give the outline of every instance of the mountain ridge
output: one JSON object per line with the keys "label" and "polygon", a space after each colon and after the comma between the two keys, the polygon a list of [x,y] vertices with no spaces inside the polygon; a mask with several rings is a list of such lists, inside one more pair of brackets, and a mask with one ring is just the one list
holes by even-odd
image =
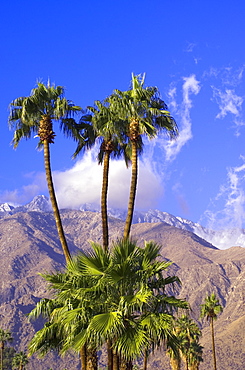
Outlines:
{"label": "mountain ridge", "polygon": [[[221,250],[187,230],[183,230],[162,222],[156,223],[138,223],[132,225],[132,237],[141,245],[146,241],[153,240],[161,246],[162,259],[173,262],[167,271],[168,275],[178,275],[183,285],[175,287],[175,296],[182,298],[186,298],[192,307],[190,313],[204,331],[201,342],[205,346],[204,357],[205,363],[200,365],[200,370],[205,370],[211,367],[212,362],[209,327],[205,321],[200,321],[199,314],[200,305],[207,294],[214,292],[224,307],[224,311],[219,317],[215,325],[219,370],[242,370],[245,359],[242,340],[245,317],[244,309],[245,273],[245,249],[240,247],[233,247],[225,250]],[[18,350],[26,350],[27,345],[35,331],[41,328],[42,321],[29,322],[26,316],[39,300],[50,295],[47,285],[38,273],[59,271],[64,268],[65,261],[59,241],[52,212],[45,212],[20,212],[0,218],[0,252],[2,257],[0,261],[1,280],[0,289],[0,312],[1,328],[9,330],[13,333]],[[89,240],[102,243],[102,232],[101,217],[99,213],[88,211],[63,210],[61,216],[67,241],[73,255],[79,251],[90,248]],[[64,360],[57,358],[51,353],[41,361],[32,357],[27,369],[34,370],[46,370],[51,367],[57,370],[62,370],[66,367],[74,370],[79,368],[77,356],[66,356]],[[110,241],[116,240],[122,236],[124,222],[118,219],[109,217],[110,231]],[[162,353],[157,352],[150,360],[150,366],[154,369],[163,369],[170,370],[169,359]],[[225,354],[228,347],[229,357]]]}
{"label": "mountain ridge", "polygon": [[[134,211],[133,222],[134,224],[141,223],[156,223],[158,222],[165,223],[184,230],[190,231],[214,245],[220,249],[225,249],[234,246],[238,246],[245,247],[245,233],[244,229],[235,228],[226,230],[214,230],[204,227],[198,223],[176,216],[170,214],[162,211],[149,209],[147,212]],[[43,195],[35,196],[32,201],[22,206],[14,206],[8,203],[4,203],[0,204],[0,217],[3,217],[20,212],[29,212],[33,211],[44,212],[52,212],[51,205],[48,198]],[[126,216],[126,210],[108,208],[108,215],[121,220],[125,220]],[[100,208],[94,204],[84,203],[78,210],[83,211],[100,212]],[[62,213],[65,209],[61,209]]]}

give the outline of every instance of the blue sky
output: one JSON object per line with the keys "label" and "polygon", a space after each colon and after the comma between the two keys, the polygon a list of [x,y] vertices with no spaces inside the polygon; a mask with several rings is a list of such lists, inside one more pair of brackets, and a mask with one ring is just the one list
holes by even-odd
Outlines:
{"label": "blue sky", "polygon": [[[158,87],[178,125],[180,133],[179,139],[172,144],[164,137],[145,145],[145,152],[141,159],[137,200],[137,209],[158,209],[215,228],[244,226],[245,216],[244,203],[245,154],[244,75],[245,64],[244,31],[245,3],[241,0],[234,1],[152,1],[148,0],[102,1],[15,1],[1,3],[2,18],[0,26],[1,48],[1,82],[0,113],[2,132],[0,139],[1,156],[0,185],[0,203],[7,202],[25,204],[38,194],[47,194],[43,169],[43,153],[36,151],[37,139],[21,142],[16,151],[10,144],[13,134],[7,127],[8,105],[15,98],[28,95],[38,79],[46,82],[49,77],[51,82],[66,87],[66,97],[84,108],[109,95],[115,88],[126,90],[129,86],[132,71],[136,74],[146,73],[146,85]],[[73,161],[71,157],[75,148],[75,143],[59,134],[57,126],[55,143],[51,148],[51,159],[58,199],[61,207],[76,207],[85,202],[98,203],[100,198],[101,168],[96,163],[96,153],[92,152]],[[130,174],[121,161],[111,165],[109,205],[115,207],[126,207]]]}

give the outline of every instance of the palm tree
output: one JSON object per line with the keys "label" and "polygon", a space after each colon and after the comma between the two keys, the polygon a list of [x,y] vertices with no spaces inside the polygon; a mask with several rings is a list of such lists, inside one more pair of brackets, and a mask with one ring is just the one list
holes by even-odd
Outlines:
{"label": "palm tree", "polygon": [[174,120],[171,116],[164,101],[160,97],[157,87],[144,87],[144,83],[145,75],[141,76],[132,74],[132,78],[131,82],[132,86],[130,90],[122,92],[116,89],[110,100],[111,109],[115,111],[119,117],[126,125],[126,131],[131,143],[131,151],[132,171],[128,210],[124,232],[124,238],[129,238],[133,215],[137,184],[138,170],[138,155],[143,151],[143,144],[142,135],[146,135],[148,138],[152,138],[156,137],[159,131],[165,131],[172,137],[176,137],[177,133],[178,133],[176,124]]}
{"label": "palm tree", "polygon": [[[161,274],[171,263],[155,261],[159,254],[159,246],[152,243],[146,243],[143,249],[137,247],[135,243],[129,240],[124,240],[115,243],[107,261],[108,265],[104,264],[105,259],[99,246],[93,245],[94,252],[89,256],[80,256],[76,268],[89,276],[97,276],[98,282],[94,288],[97,292],[99,287],[106,289],[105,302],[102,312],[94,316],[88,325],[86,337],[77,337],[74,342],[74,346],[78,349],[89,338],[100,338],[99,345],[110,339],[115,353],[120,357],[121,366],[130,369],[134,358],[145,353],[145,349],[149,350],[149,343],[155,343],[166,337],[172,312],[178,307],[187,308],[186,302],[170,297],[164,292],[165,286],[178,281],[176,277],[163,278]],[[72,312],[66,312],[70,320],[74,319],[74,315],[78,315],[80,311]]]}
{"label": "palm tree", "polygon": [[129,240],[122,240],[113,245],[110,254],[99,245],[92,243],[92,251],[81,253],[69,263],[65,274],[44,275],[45,278],[57,292],[57,297],[53,300],[39,303],[32,314],[37,317],[39,312],[47,313],[49,321],[44,328],[37,332],[31,343],[31,354],[42,348],[46,351],[51,340],[59,337],[58,341],[55,346],[60,348],[62,353],[73,347],[78,353],[86,344],[86,348],[91,350],[100,348],[103,344],[110,341],[114,353],[113,362],[110,366],[116,369],[118,361],[127,369],[132,368],[132,360],[136,357],[141,355],[151,348],[150,343],[157,343],[166,336],[169,330],[169,322],[172,318],[172,312],[178,307],[187,308],[187,302],[168,296],[165,292],[165,286],[179,281],[176,276],[163,278],[162,274],[170,264],[156,260],[159,254],[160,247],[152,243],[147,243],[143,249],[137,247],[136,243]]}
{"label": "palm tree", "polygon": [[12,365],[14,369],[23,370],[25,369],[25,365],[27,365],[29,361],[28,360],[27,355],[22,351],[16,354],[15,355],[12,362]]}
{"label": "palm tree", "polygon": [[7,342],[11,342],[13,339],[10,332],[9,331],[5,331],[2,329],[0,329],[0,369],[3,370],[3,356],[5,344]]}
{"label": "palm tree", "polygon": [[190,370],[197,370],[199,369],[199,365],[203,360],[202,353],[203,355],[203,346],[201,346],[197,339],[191,342],[189,352],[189,356]]}
{"label": "palm tree", "polygon": [[181,355],[183,358],[185,362],[186,370],[190,370],[190,363],[195,361],[194,360],[194,350],[196,345],[199,344],[199,339],[201,335],[201,332],[197,324],[191,319],[186,315],[182,315],[181,317],[176,320],[175,326],[174,330],[177,336],[177,338],[179,342],[179,348]]}
{"label": "palm tree", "polygon": [[81,109],[64,97],[64,88],[60,86],[51,86],[49,84],[38,83],[36,88],[33,89],[30,96],[17,98],[10,103],[10,107],[9,124],[10,128],[15,130],[13,140],[14,148],[17,147],[21,139],[25,138],[27,139],[31,137],[32,133],[36,133],[40,140],[38,146],[44,148],[44,160],[47,183],[51,202],[53,210],[58,233],[64,254],[67,262],[71,258],[64,233],[55,193],[51,171],[50,156],[50,144],[54,142],[55,134],[53,130],[53,121],[59,121],[64,133],[68,136],[74,136],[75,131],[73,130],[74,122],[72,115]]}
{"label": "palm tree", "polygon": [[219,301],[216,296],[215,293],[211,293],[213,294],[207,296],[205,299],[205,303],[201,305],[201,318],[205,318],[206,316],[207,321],[210,321],[211,334],[212,340],[212,348],[213,356],[214,370],[217,370],[216,363],[215,343],[214,332],[214,320],[216,320],[219,313],[221,313],[223,310],[222,306],[220,305]]}
{"label": "palm tree", "polygon": [[82,116],[78,125],[76,126],[79,133],[78,136],[81,140],[78,140],[78,145],[73,156],[74,158],[84,149],[90,148],[97,143],[99,143],[98,163],[103,165],[103,174],[101,196],[101,213],[103,237],[103,246],[106,251],[108,249],[109,239],[107,207],[107,199],[109,176],[109,165],[111,156],[118,158],[123,155],[126,164],[128,167],[129,156],[126,150],[126,141],[127,141],[123,124],[118,118],[117,112],[110,110],[110,101],[111,97],[109,97],[101,102],[96,100],[93,106],[88,107],[88,112]]}

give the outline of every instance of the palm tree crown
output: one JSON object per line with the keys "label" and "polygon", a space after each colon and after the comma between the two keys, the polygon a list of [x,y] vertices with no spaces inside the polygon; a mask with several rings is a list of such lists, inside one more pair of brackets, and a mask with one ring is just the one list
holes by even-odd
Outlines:
{"label": "palm tree crown", "polygon": [[117,112],[118,119],[124,122],[126,133],[131,143],[131,150],[132,172],[130,191],[128,207],[128,212],[124,232],[124,238],[128,238],[130,234],[130,230],[132,222],[137,185],[138,167],[138,155],[143,151],[143,144],[142,135],[145,135],[149,138],[153,138],[157,136],[158,132],[162,131],[166,131],[171,138],[176,137],[178,133],[177,126],[174,119],[170,114],[165,103],[161,98],[158,89],[155,87],[144,87],[145,75],[141,76],[132,74],[131,89],[126,91],[115,90],[110,99],[110,103],[111,109]]}
{"label": "palm tree crown", "polygon": [[39,82],[36,87],[31,91],[31,95],[27,97],[21,97],[14,100],[10,103],[9,125],[11,129],[15,129],[13,141],[14,147],[17,147],[21,139],[26,138],[26,139],[30,138],[32,133],[36,133],[40,140],[39,146],[43,144],[44,140],[48,140],[49,143],[53,143],[55,135],[52,126],[52,120],[59,121],[61,127],[65,134],[72,135],[72,131],[70,130],[72,121],[70,119],[73,114],[82,109],[75,105],[64,97],[64,88],[61,86],[51,86],[49,82],[47,85]]}
{"label": "palm tree crown", "polygon": [[65,257],[67,262],[71,259],[70,252],[68,248],[61,220],[55,193],[54,188],[51,170],[50,157],[50,151],[49,144],[54,143],[55,133],[53,130],[53,121],[59,121],[62,131],[68,136],[76,137],[76,130],[74,129],[75,121],[71,116],[82,108],[76,106],[64,97],[64,88],[60,86],[52,86],[49,84],[38,83],[36,88],[33,89],[30,96],[17,98],[10,103],[10,107],[9,124],[10,128],[15,130],[14,133],[13,144],[16,149],[21,139],[26,138],[30,138],[33,133],[36,133],[40,140],[37,147],[44,147],[44,160],[47,183],[51,202],[53,210],[58,233]]}
{"label": "palm tree crown", "polygon": [[108,221],[107,210],[107,199],[109,176],[109,165],[111,157],[118,158],[123,156],[127,166],[130,159],[127,146],[127,135],[125,134],[124,123],[118,119],[118,114],[111,109],[110,101],[111,97],[109,97],[101,102],[96,100],[93,107],[88,107],[88,111],[81,117],[79,123],[76,127],[79,133],[78,145],[73,156],[76,157],[82,150],[90,148],[95,144],[99,144],[98,163],[103,165],[103,174],[101,196],[101,212],[102,220],[103,242],[103,246],[105,250],[108,249],[109,241]]}
{"label": "palm tree crown", "polygon": [[3,370],[3,354],[6,341],[7,342],[11,342],[13,339],[11,333],[2,329],[0,329],[0,369]]}
{"label": "palm tree crown", "polygon": [[13,359],[12,363],[13,369],[23,370],[25,369],[25,365],[27,365],[29,361],[26,354],[22,351],[18,353],[13,357]]}
{"label": "palm tree crown", "polygon": [[219,313],[221,313],[223,310],[222,306],[220,305],[219,301],[216,296],[215,293],[210,294],[212,295],[206,297],[205,299],[205,303],[201,305],[201,318],[205,318],[206,316],[207,321],[210,321],[211,334],[212,340],[213,360],[214,366],[214,370],[216,370],[217,369],[216,360],[215,337],[214,339],[214,320],[216,320]]}
{"label": "palm tree crown", "polygon": [[205,303],[203,304],[201,304],[201,318],[205,318],[209,321],[218,319],[217,318],[218,314],[222,312],[223,310],[222,306],[220,305],[219,301],[216,296],[215,293],[210,294],[212,295],[206,297],[205,299]]}

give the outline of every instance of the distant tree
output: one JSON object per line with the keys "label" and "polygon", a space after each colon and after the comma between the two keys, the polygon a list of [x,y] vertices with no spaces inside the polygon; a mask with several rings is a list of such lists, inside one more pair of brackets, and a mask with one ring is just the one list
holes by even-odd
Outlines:
{"label": "distant tree", "polygon": [[15,347],[9,346],[5,346],[3,356],[3,369],[6,370],[12,370],[12,361],[14,356],[16,352],[14,348]]}
{"label": "distant tree", "polygon": [[21,370],[25,370],[25,366],[29,363],[29,361],[26,354],[22,351],[20,352],[15,354],[15,355],[12,362],[13,369]]}
{"label": "distant tree", "polygon": [[11,333],[9,331],[5,331],[2,329],[0,329],[0,370],[3,370],[3,357],[5,345],[7,342],[11,342],[13,339]]}
{"label": "distant tree", "polygon": [[202,353],[203,355],[203,348],[200,344],[197,339],[193,341],[192,341],[190,345],[189,354],[189,358],[190,370],[197,370],[199,369],[199,365],[203,360]]}
{"label": "distant tree", "polygon": [[201,313],[200,317],[202,318],[206,318],[210,323],[212,342],[213,362],[214,366],[214,370],[217,370],[216,363],[215,341],[214,330],[214,320],[216,320],[219,313],[223,312],[223,308],[219,302],[218,298],[216,297],[215,293],[212,293],[212,294],[206,297],[205,300],[204,304],[201,304],[200,311],[201,309]]}
{"label": "distant tree", "polygon": [[55,133],[53,130],[53,121],[60,122],[60,126],[66,135],[74,137],[75,133],[73,128],[75,121],[71,116],[82,108],[76,106],[64,97],[64,88],[61,86],[52,86],[49,84],[38,83],[36,88],[33,89],[30,96],[17,98],[10,103],[10,107],[9,124],[10,128],[15,130],[13,140],[14,148],[17,147],[21,139],[26,138],[30,138],[32,133],[36,133],[40,140],[38,146],[39,148],[43,147],[44,151],[44,160],[47,183],[51,202],[53,210],[58,233],[65,258],[68,262],[71,258],[64,233],[55,193],[52,176],[50,160],[50,144],[54,143]]}
{"label": "distant tree", "polygon": [[181,357],[185,364],[185,370],[191,370],[198,369],[198,365],[202,359],[200,353],[201,347],[199,343],[199,339],[201,335],[201,332],[197,324],[190,318],[186,315],[183,315],[175,321],[173,327],[173,332],[176,337],[176,341],[173,346],[167,344],[168,348],[167,353],[170,358],[170,363],[173,370],[180,370],[181,366]]}

